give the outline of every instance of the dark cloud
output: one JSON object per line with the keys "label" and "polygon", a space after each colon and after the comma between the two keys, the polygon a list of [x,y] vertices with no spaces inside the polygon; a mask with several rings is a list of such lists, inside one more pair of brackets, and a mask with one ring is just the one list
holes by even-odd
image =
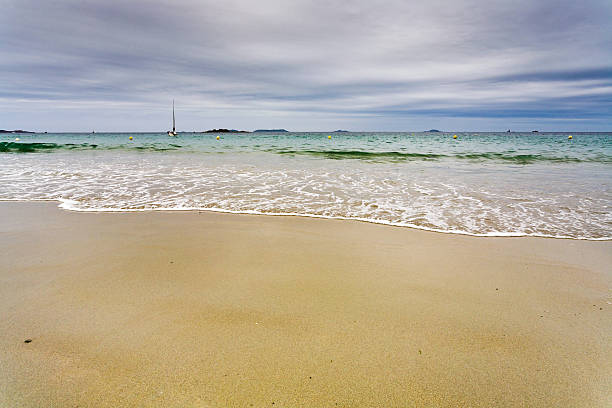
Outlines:
{"label": "dark cloud", "polygon": [[196,1],[174,0],[92,1],[0,0],[3,12],[0,18],[0,127],[30,127],[81,130],[94,127],[115,130],[156,130],[166,128],[168,101],[177,98],[182,127],[198,129],[219,126],[251,128],[272,125],[300,130],[334,128],[397,130],[428,127],[431,118],[444,121],[436,126],[508,127],[514,122],[526,127],[576,128],[597,130],[610,129],[612,106],[612,3],[606,0],[566,1],[438,1],[420,2],[364,0],[334,1]]}

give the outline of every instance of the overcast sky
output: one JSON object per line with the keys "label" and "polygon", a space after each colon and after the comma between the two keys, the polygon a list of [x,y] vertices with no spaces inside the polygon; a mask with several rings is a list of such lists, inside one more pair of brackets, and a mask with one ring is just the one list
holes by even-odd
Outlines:
{"label": "overcast sky", "polygon": [[176,98],[177,130],[284,128],[297,131],[347,129],[351,130],[414,131],[434,128],[451,131],[472,130],[612,130],[612,1],[608,0],[455,0],[451,1],[305,0],[230,0],[218,1],[186,0],[0,0],[0,128],[57,131],[166,131],[171,125],[171,99]]}

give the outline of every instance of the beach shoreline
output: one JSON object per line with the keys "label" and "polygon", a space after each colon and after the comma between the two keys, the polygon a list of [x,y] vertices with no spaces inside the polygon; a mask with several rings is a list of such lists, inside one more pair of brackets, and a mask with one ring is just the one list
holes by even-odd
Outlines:
{"label": "beach shoreline", "polygon": [[461,235],[478,238],[535,238],[590,241],[612,241],[610,237],[595,238],[577,237],[561,235],[551,235],[531,234],[516,232],[501,233],[499,232],[482,234],[472,233],[461,230],[443,230],[411,224],[402,224],[367,218],[355,217],[331,216],[315,214],[286,212],[288,213],[266,212],[250,210],[237,211],[214,207],[210,208],[186,207],[167,208],[163,207],[149,208],[81,208],[75,207],[75,203],[70,200],[44,199],[27,200],[19,199],[0,199],[0,203],[55,203],[59,209],[67,211],[96,214],[131,213],[144,213],[148,212],[157,213],[217,213],[250,216],[287,217],[307,218],[329,220],[336,220],[352,222],[359,222],[398,228],[406,228],[414,230],[442,234]]}
{"label": "beach shoreline", "polygon": [[612,242],[526,237],[477,237],[386,226],[372,223],[295,216],[269,217],[201,211],[164,211],[123,213],[63,211],[56,203],[0,202],[0,312],[4,317],[0,323],[0,405],[10,407],[59,406],[405,406],[543,406],[604,407],[612,403],[612,335],[612,270]]}

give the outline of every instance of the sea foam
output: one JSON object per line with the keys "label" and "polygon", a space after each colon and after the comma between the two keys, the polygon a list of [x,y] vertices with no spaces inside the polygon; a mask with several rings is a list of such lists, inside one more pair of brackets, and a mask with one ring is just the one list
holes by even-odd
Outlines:
{"label": "sea foam", "polygon": [[121,211],[198,210],[271,215],[292,215],[356,220],[442,232],[487,236],[536,236],[598,240],[612,238],[612,194],[610,164],[589,159],[599,153],[573,161],[539,161],[503,160],[480,152],[478,160],[454,157],[458,152],[441,152],[431,160],[421,160],[397,160],[397,155],[380,152],[376,155],[354,150],[298,154],[299,149],[270,148],[270,143],[262,149],[246,147],[216,151],[202,151],[158,144],[157,148],[132,149],[92,148],[92,140],[67,150],[50,148],[54,154],[15,154],[5,151],[0,160],[0,200],[58,200],[63,208],[76,211]]}

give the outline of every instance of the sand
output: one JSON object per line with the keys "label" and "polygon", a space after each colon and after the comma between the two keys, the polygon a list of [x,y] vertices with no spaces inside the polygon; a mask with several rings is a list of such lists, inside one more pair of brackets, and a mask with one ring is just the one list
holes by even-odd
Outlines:
{"label": "sand", "polygon": [[108,213],[78,213],[59,210],[56,203],[5,203],[0,203],[0,406],[7,407],[414,407],[612,407],[612,243],[538,238],[481,238],[437,233],[348,221],[188,212]]}

